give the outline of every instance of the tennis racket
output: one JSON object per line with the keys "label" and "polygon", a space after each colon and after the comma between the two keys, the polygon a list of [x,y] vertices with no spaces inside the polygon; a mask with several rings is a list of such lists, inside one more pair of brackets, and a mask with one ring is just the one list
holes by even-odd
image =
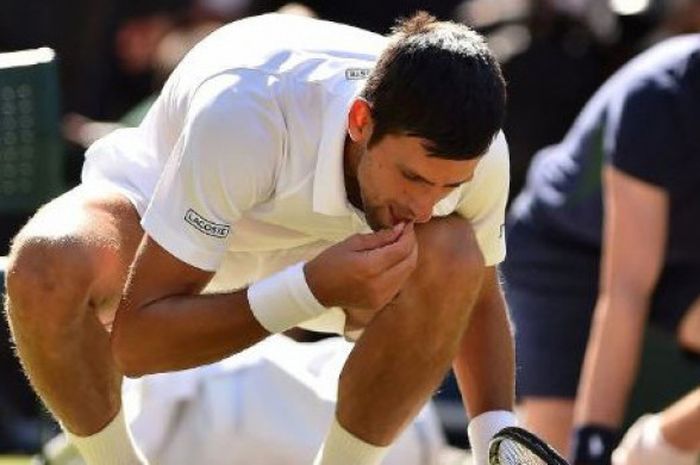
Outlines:
{"label": "tennis racket", "polygon": [[496,434],[489,444],[489,465],[568,465],[567,461],[562,458],[558,453],[543,441],[531,433],[521,428],[515,427],[507,427]]}

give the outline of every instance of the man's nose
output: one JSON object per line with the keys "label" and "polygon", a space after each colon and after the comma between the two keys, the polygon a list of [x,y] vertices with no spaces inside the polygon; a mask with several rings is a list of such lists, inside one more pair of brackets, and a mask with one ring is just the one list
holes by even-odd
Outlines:
{"label": "man's nose", "polygon": [[434,202],[430,201],[424,201],[422,202],[416,203],[413,205],[412,212],[413,220],[417,223],[426,223],[431,219],[433,210]]}

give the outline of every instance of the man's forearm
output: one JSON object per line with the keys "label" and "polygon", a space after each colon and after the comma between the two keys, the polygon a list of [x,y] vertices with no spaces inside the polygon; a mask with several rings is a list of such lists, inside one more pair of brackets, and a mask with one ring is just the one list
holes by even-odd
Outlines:
{"label": "man's forearm", "polygon": [[140,376],[145,374],[185,369],[213,362],[245,348],[264,338],[269,334],[253,316],[244,290],[223,294],[183,295],[166,297],[139,308],[119,313],[115,322],[112,343],[117,361],[127,376]]}

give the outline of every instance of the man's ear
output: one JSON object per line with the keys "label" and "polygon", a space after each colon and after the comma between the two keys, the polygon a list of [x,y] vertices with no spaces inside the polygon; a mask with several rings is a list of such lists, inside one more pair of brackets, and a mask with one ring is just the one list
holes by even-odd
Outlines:
{"label": "man's ear", "polygon": [[361,98],[356,98],[351,105],[348,115],[348,133],[353,142],[367,144],[371,137],[373,129],[373,121],[371,113],[371,107],[368,101]]}

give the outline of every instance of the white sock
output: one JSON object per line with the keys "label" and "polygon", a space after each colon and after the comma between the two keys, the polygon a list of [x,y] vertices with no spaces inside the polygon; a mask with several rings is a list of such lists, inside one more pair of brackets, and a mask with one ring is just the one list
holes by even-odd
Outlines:
{"label": "white sock", "polygon": [[494,435],[504,428],[517,425],[517,420],[515,416],[512,412],[499,410],[485,412],[471,419],[468,425],[468,435],[470,442],[473,460],[474,465],[486,465],[488,462],[489,444]]}
{"label": "white sock", "polygon": [[388,451],[388,446],[382,447],[373,445],[365,442],[347,431],[334,419],[333,423],[314,461],[314,465],[379,465]]}
{"label": "white sock", "polygon": [[123,409],[120,409],[115,418],[100,431],[92,435],[83,437],[75,435],[64,428],[67,438],[78,450],[84,459],[87,465],[148,465],[148,461],[138,449],[134,442],[125,420]]}

